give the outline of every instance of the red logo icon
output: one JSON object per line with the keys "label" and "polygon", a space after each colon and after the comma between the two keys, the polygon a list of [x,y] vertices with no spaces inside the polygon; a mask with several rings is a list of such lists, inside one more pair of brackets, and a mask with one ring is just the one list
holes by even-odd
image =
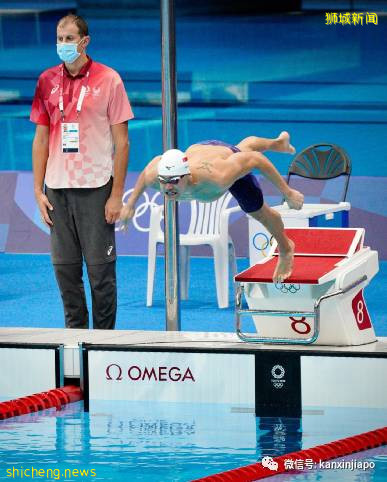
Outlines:
{"label": "red logo icon", "polygon": [[291,326],[293,330],[299,334],[308,334],[311,330],[311,326],[305,320],[307,319],[304,317],[300,317],[300,319],[296,319],[295,317],[290,317],[290,320],[292,320]]}

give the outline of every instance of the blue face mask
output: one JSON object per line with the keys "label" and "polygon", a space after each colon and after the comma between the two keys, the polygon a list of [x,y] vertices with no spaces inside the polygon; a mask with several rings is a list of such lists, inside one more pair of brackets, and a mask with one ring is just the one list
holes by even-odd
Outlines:
{"label": "blue face mask", "polygon": [[77,50],[77,48],[80,42],[78,43],[57,43],[57,53],[60,59],[64,62],[69,63],[73,63],[80,55],[80,54]]}

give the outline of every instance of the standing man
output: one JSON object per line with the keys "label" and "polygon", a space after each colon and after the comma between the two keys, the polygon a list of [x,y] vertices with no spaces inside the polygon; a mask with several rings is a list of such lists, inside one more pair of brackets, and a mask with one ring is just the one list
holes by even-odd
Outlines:
{"label": "standing man", "polygon": [[114,329],[117,305],[115,265],[116,259],[114,224],[120,215],[129,151],[127,120],[134,118],[120,75],[109,67],[93,61],[85,52],[90,40],[87,23],[82,17],[70,14],[58,20],[57,29],[57,53],[63,63],[48,69],[40,75],[35,92],[30,119],[37,125],[32,150],[35,196],[43,222],[51,229],[51,256],[64,307],[66,328],[88,328],[88,313],[82,276],[83,258],[86,262],[92,297],[93,327],[99,329]]}

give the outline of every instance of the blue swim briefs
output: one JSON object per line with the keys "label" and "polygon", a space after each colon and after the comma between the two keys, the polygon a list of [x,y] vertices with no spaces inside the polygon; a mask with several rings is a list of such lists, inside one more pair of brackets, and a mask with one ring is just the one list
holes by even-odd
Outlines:
{"label": "blue swim briefs", "polygon": [[[255,176],[249,173],[234,182],[234,183],[229,189],[230,192],[237,201],[243,211],[247,213],[258,211],[262,208],[264,201],[263,194],[258,181]],[[231,149],[233,153],[241,152],[236,146],[217,140],[200,141],[198,144],[205,145],[225,146]]]}

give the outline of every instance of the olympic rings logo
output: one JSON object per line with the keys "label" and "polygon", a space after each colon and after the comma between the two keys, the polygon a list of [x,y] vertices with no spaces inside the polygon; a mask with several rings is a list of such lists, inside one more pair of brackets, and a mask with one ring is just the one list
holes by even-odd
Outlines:
{"label": "olympic rings logo", "polygon": [[299,291],[300,289],[300,284],[293,284],[279,283],[275,283],[275,288],[283,293],[289,293],[293,294]]}
{"label": "olympic rings logo", "polygon": [[285,373],[285,369],[282,365],[278,364],[277,364],[272,367],[271,372],[272,377],[271,382],[274,388],[278,389],[282,389],[287,381],[284,378]]}
{"label": "olympic rings logo", "polygon": [[267,234],[262,232],[259,232],[254,235],[252,242],[254,247],[259,251],[261,251],[263,256],[266,257],[267,255],[265,252],[266,249],[273,244],[273,235],[269,238]]}
{"label": "olympic rings logo", "polygon": [[[160,205],[155,200],[161,195],[159,191],[155,193],[151,199],[147,192],[145,192],[141,195],[145,198],[145,201],[138,205],[135,210],[135,213],[132,219],[133,226],[140,232],[149,232],[150,227],[142,226],[136,221],[140,218],[146,213],[148,209],[150,210],[155,207],[157,207]],[[127,199],[135,188],[131,188],[123,194],[122,202],[125,203]],[[120,231],[120,227],[116,227],[114,231]]]}
{"label": "olympic rings logo", "polygon": [[274,388],[275,388],[279,389],[283,387],[284,384],[280,382],[274,382],[273,384]]}

